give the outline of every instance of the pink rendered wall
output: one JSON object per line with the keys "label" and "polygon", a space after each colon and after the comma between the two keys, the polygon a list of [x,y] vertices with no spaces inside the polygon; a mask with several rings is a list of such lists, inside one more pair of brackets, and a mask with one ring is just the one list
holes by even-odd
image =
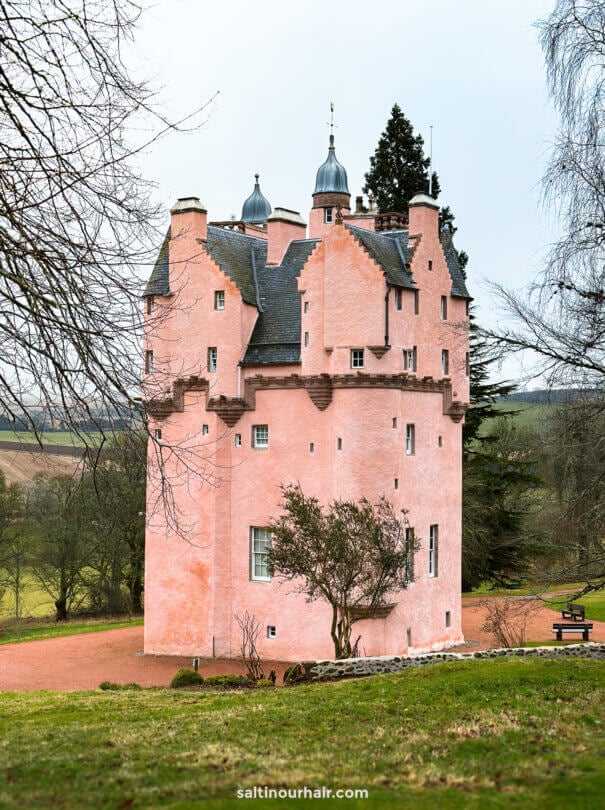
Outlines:
{"label": "pink rendered wall", "polygon": [[303,224],[298,224],[277,219],[273,220],[269,219],[267,225],[268,237],[268,244],[267,265],[276,265],[280,264],[288,246],[292,240],[293,241],[306,238],[306,226]]}

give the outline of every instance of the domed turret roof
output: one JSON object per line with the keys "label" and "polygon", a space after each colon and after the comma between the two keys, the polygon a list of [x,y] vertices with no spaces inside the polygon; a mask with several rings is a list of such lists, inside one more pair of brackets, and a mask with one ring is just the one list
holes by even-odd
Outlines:
{"label": "domed turret roof", "polygon": [[242,212],[241,221],[251,223],[265,223],[272,210],[270,204],[260,191],[259,182],[259,175],[255,174],[255,183],[253,192],[245,201],[243,205]]}
{"label": "domed turret roof", "polygon": [[320,167],[317,172],[315,189],[314,194],[321,193],[337,193],[350,194],[348,187],[347,174],[345,169],[338,161],[335,155],[334,136],[330,134],[330,143],[328,156],[325,162]]}

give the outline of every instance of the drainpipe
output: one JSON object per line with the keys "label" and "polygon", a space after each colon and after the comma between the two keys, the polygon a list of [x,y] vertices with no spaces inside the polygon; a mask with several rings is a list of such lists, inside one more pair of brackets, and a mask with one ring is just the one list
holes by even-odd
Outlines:
{"label": "drainpipe", "polygon": [[392,288],[391,284],[387,281],[386,285],[385,304],[385,347],[390,347],[389,338],[389,309],[390,293]]}

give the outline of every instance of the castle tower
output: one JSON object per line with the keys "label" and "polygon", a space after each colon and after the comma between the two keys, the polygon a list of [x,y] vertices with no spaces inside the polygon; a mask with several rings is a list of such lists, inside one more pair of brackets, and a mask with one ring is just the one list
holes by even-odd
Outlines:
{"label": "castle tower", "polygon": [[313,204],[309,219],[309,238],[321,237],[327,228],[332,227],[341,216],[350,213],[350,196],[346,171],[336,158],[333,133],[331,134],[327,160],[319,168],[317,172],[315,189],[312,196]]}

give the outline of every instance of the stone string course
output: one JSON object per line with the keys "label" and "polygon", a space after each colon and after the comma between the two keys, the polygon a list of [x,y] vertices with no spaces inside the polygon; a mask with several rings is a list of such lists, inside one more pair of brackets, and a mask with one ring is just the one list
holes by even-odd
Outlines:
{"label": "stone string course", "polygon": [[317,661],[304,663],[307,681],[327,680],[348,677],[357,677],[394,672],[413,667],[423,666],[428,664],[486,659],[522,657],[532,657],[553,659],[576,657],[598,659],[605,659],[605,643],[591,642],[580,644],[526,648],[503,648],[463,653],[449,652],[445,651],[412,656],[389,656]]}

